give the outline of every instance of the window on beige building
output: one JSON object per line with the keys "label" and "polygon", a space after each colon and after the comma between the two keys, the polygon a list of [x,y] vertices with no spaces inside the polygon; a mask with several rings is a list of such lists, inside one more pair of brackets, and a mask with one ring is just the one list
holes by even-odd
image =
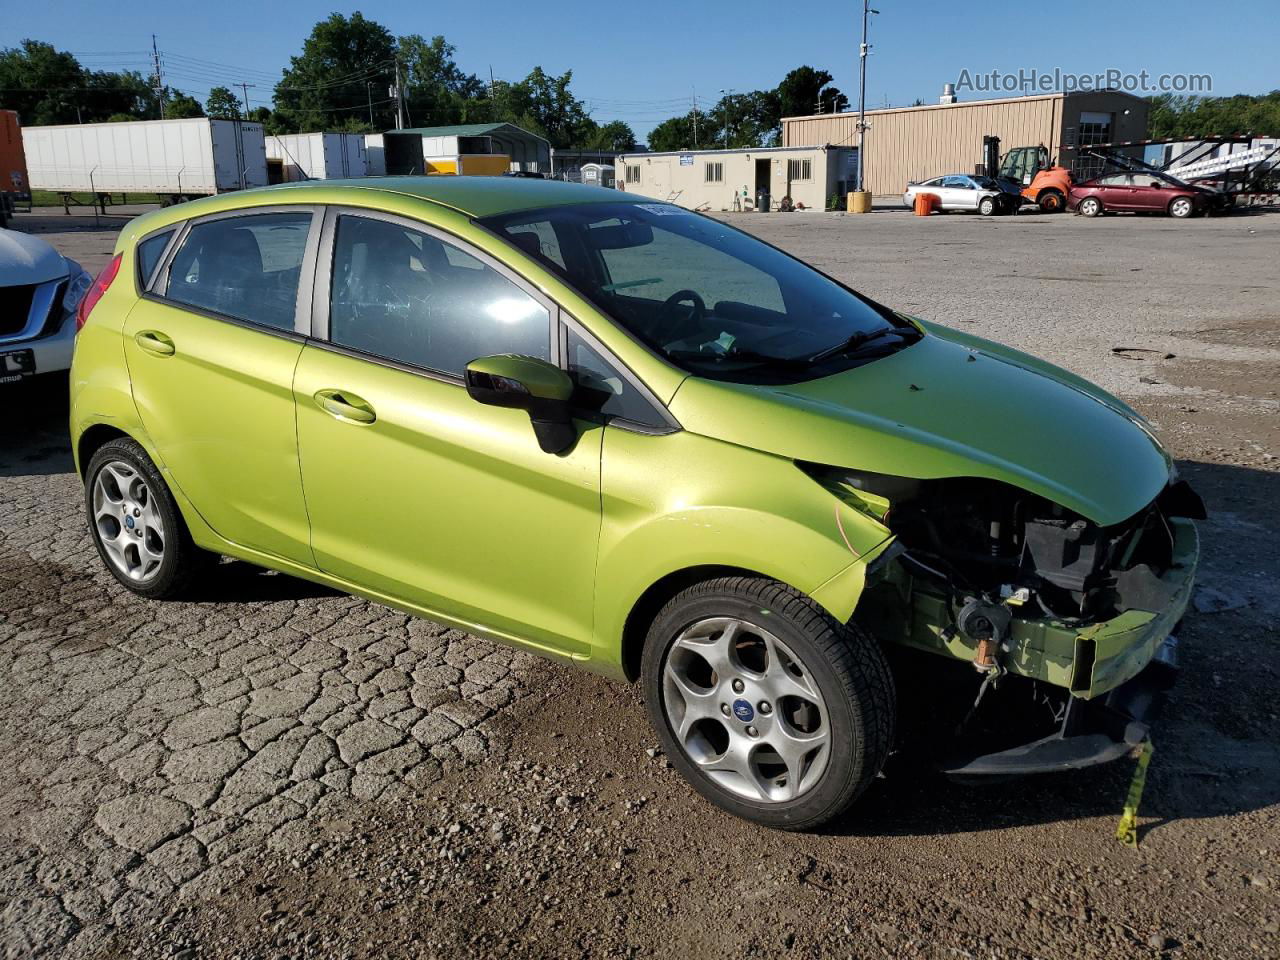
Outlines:
{"label": "window on beige building", "polygon": [[812,179],[812,163],[811,159],[805,158],[803,159],[788,159],[788,165],[787,176],[789,181],[806,181]]}
{"label": "window on beige building", "polygon": [[707,162],[705,165],[705,182],[710,183],[718,183],[723,182],[723,164],[720,162]]}
{"label": "window on beige building", "polygon": [[626,183],[640,183],[640,165],[626,165]]}

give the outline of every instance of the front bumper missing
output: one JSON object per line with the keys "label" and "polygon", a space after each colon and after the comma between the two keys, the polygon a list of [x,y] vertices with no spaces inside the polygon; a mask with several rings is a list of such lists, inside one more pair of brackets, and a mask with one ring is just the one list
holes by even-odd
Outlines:
{"label": "front bumper missing", "polygon": [[1165,692],[1177,678],[1178,669],[1176,636],[1168,635],[1158,647],[1150,663],[1135,676],[1097,699],[1086,700],[1073,696],[1068,698],[1065,714],[1057,732],[1033,742],[986,755],[951,758],[944,766],[944,773],[957,777],[1013,776],[1064,771],[1103,764],[1123,757],[1146,739],[1151,725],[1163,704]]}

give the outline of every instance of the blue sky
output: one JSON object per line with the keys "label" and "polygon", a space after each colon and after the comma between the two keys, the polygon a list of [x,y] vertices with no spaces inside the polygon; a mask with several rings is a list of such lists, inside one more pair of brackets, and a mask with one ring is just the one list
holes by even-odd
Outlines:
{"label": "blue sky", "polygon": [[[249,81],[251,102],[268,101],[272,84],[318,18],[359,9],[397,34],[443,35],[456,46],[459,66],[484,78],[520,79],[536,64],[551,72],[574,71],[574,89],[598,121],[625,119],[641,137],[665,117],[688,111],[694,91],[705,106],[725,88],[740,91],[774,86],[789,68],[806,63],[829,70],[842,90],[856,99],[859,3],[811,0],[807,3],[641,0],[562,4],[493,0],[440,4],[403,0],[346,6],[286,0],[186,2],[53,0],[21,6],[21,16],[7,17],[0,46],[31,37],[77,53],[85,64],[99,69],[146,69],[152,31],[167,61],[167,82],[203,98],[211,84]],[[900,2],[872,0],[882,14],[873,18],[867,88],[868,107],[935,101],[943,85],[962,74],[1031,69],[1094,73],[1113,68],[1128,72],[1211,74],[1214,94],[1263,93],[1280,86],[1273,54],[1280,30],[1240,27],[1275,23],[1273,0],[1235,0],[1213,10],[1187,0],[1166,0],[1158,5],[1086,2],[1072,4]],[[961,99],[982,99],[982,94],[961,91]],[[645,12],[643,17],[628,17],[627,8]]]}

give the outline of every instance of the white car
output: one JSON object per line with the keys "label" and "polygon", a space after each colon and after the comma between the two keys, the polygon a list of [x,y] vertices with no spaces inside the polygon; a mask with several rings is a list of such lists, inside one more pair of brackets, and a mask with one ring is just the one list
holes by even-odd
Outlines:
{"label": "white car", "polygon": [[0,228],[0,384],[11,383],[36,374],[66,370],[70,367],[76,329],[75,310],[94,280],[77,262],[59,255],[47,242],[27,234]]}
{"label": "white car", "polygon": [[976,211],[986,216],[1010,212],[1018,207],[1018,198],[989,176],[961,175],[940,176],[920,183],[910,183],[903,195],[904,206],[913,209],[916,195],[920,193],[930,193],[939,196],[941,210]]}

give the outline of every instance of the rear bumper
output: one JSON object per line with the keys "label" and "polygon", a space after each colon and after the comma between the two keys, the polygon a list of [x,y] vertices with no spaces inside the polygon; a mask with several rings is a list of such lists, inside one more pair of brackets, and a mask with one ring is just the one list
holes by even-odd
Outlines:
{"label": "rear bumper", "polygon": [[1062,724],[1053,734],[1024,745],[985,755],[953,758],[944,765],[944,773],[958,777],[1014,776],[1064,771],[1103,764],[1123,757],[1146,739],[1151,725],[1163,704],[1165,692],[1177,678],[1177,638],[1170,634],[1158,647],[1154,658],[1140,673],[1100,698],[1088,701],[1071,696]]}

